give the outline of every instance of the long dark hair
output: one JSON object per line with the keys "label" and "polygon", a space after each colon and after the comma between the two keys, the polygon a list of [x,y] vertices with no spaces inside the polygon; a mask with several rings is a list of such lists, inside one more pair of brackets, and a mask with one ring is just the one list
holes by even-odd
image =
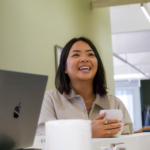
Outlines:
{"label": "long dark hair", "polygon": [[105,71],[103,65],[103,64],[96,48],[92,42],[88,39],[84,37],[79,37],[81,38],[74,38],[67,43],[63,49],[61,55],[60,59],[60,63],[56,74],[55,83],[56,89],[62,94],[64,91],[67,94],[69,94],[71,90],[70,84],[70,80],[68,75],[65,73],[66,67],[66,63],[69,52],[73,44],[78,41],[83,41],[87,43],[92,49],[94,52],[98,62],[98,67],[97,72],[94,78],[93,83],[93,92],[99,94],[101,96],[105,96],[103,95],[107,94],[107,85]]}

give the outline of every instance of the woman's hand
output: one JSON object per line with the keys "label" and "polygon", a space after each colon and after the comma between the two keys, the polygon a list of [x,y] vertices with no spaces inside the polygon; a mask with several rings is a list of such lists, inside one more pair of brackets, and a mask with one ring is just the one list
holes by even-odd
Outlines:
{"label": "woman's hand", "polygon": [[123,126],[119,123],[117,122],[119,122],[118,119],[102,119],[105,117],[106,113],[107,112],[105,112],[101,114],[92,121],[92,137],[95,138],[100,138],[111,137],[115,135],[121,130],[121,126]]}

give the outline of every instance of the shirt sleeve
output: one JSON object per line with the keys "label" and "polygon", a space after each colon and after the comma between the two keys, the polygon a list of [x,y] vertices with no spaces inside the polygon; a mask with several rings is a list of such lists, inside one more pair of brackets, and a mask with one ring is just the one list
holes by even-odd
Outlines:
{"label": "shirt sleeve", "polygon": [[47,90],[45,93],[43,102],[40,115],[37,128],[36,132],[36,136],[44,136],[45,134],[45,122],[52,120],[56,120],[57,118],[56,119],[56,114],[54,109],[54,105],[50,94]]}

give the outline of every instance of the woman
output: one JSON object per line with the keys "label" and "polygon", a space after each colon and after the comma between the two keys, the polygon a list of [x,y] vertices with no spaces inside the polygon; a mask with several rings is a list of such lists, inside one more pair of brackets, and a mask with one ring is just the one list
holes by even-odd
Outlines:
{"label": "woman", "polygon": [[92,137],[95,138],[107,137],[111,137],[117,134],[121,130],[121,125],[118,121],[118,119],[111,119],[105,120],[103,119],[106,113],[99,115],[100,110],[105,109],[122,109],[123,113],[126,117],[125,118],[125,124],[124,128],[123,133],[126,134],[132,133],[132,123],[129,115],[125,107],[121,101],[115,97],[111,95],[107,94],[107,87],[104,68],[101,60],[96,48],[91,41],[84,37],[76,38],[69,41],[63,49],[60,60],[60,64],[56,76],[55,83],[56,89],[48,91],[45,94],[37,131],[37,135],[44,135],[44,123],[49,120],[66,119],[88,119],[92,120]]}

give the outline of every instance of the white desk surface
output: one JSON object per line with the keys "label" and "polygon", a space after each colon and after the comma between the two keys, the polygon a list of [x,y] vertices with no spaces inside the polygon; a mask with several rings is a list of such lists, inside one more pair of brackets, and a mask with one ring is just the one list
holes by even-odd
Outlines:
{"label": "white desk surface", "polygon": [[[126,135],[122,135],[118,138],[98,138],[92,139],[92,150],[100,150],[100,147],[110,147],[110,143],[118,143],[122,142],[125,143],[117,146],[118,147],[126,148],[126,150],[150,150],[150,133],[136,133],[138,134]],[[38,148],[44,150],[45,144],[45,137],[43,136],[39,136],[35,137],[34,143],[32,147],[33,148]]]}

